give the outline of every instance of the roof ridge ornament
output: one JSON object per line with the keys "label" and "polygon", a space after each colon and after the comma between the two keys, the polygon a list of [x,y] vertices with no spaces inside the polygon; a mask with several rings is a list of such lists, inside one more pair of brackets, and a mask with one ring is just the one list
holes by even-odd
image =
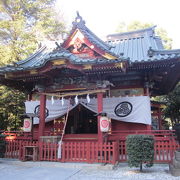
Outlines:
{"label": "roof ridge ornament", "polygon": [[72,24],[75,26],[79,24],[83,24],[84,26],[85,22],[82,18],[82,16],[80,16],[79,11],[75,12],[77,13],[77,15],[75,19],[75,22],[74,20]]}

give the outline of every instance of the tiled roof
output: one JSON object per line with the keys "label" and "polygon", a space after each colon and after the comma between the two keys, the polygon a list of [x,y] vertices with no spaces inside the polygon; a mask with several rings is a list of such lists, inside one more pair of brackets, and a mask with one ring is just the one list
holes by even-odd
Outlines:
{"label": "tiled roof", "polygon": [[174,50],[165,50],[159,37],[155,35],[154,28],[156,27],[153,27],[145,29],[129,32],[116,34],[112,34],[107,36],[107,42],[115,48],[111,48],[111,51],[116,54],[120,55],[120,54],[124,56],[129,58],[131,62],[150,61],[162,60],[180,57],[180,49]]}
{"label": "tiled roof", "polygon": [[48,62],[52,60],[59,59],[67,59],[73,64],[104,64],[120,62],[124,60],[128,60],[132,63],[140,62],[155,61],[171,59],[180,57],[180,49],[174,50],[164,50],[161,39],[155,35],[154,29],[155,27],[129,32],[124,33],[112,34],[107,36],[107,42],[104,42],[100,39],[92,32],[85,26],[85,23],[81,16],[78,15],[73,23],[73,28],[71,32],[72,34],[77,27],[89,41],[106,52],[118,58],[114,60],[113,59],[109,60],[105,58],[82,58],[78,56],[73,54],[69,51],[63,48],[54,42],[53,46],[48,44],[42,47],[35,53],[26,59],[10,65],[0,68],[0,74],[6,72],[17,71],[21,71],[31,69],[39,68],[43,66]]}
{"label": "tiled roof", "polygon": [[54,47],[53,49],[52,44],[50,48],[48,46],[44,46],[40,48],[37,52],[28,58],[24,60],[18,62],[13,65],[10,65],[0,68],[0,73],[2,72],[19,71],[31,69],[39,68],[43,66],[48,62],[53,60],[60,59],[67,59],[73,64],[78,64],[82,65],[87,64],[106,64],[111,63],[122,62],[123,59],[110,60],[103,58],[81,58],[71,53],[67,50],[60,47],[58,48],[54,42]]}

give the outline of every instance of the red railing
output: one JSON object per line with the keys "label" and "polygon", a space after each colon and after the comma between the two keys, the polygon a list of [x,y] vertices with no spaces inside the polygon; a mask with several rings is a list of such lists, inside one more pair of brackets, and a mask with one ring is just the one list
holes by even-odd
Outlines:
{"label": "red railing", "polygon": [[18,159],[19,158],[20,146],[20,141],[14,140],[13,141],[9,140],[11,141],[6,141],[6,146],[5,157],[8,158],[17,158]]}
{"label": "red railing", "polygon": [[171,139],[163,139],[165,140],[161,139],[162,140],[158,139],[156,141],[155,139],[154,154],[154,158],[155,162],[161,162],[159,163],[167,162],[167,163],[172,161],[173,159],[175,150],[179,149],[180,147],[180,146],[175,140]]}
{"label": "red railing", "polygon": [[[161,139],[157,139],[155,140],[154,149],[154,161],[160,163],[168,163],[172,161],[173,159],[175,150],[179,149],[180,147],[180,145],[174,140],[170,140],[164,139],[166,140]],[[123,162],[127,161],[128,157],[126,150],[126,145],[125,140],[120,140],[119,143],[119,161]]]}
{"label": "red railing", "polygon": [[101,143],[95,142],[89,141],[91,142],[64,142],[62,145],[62,161],[65,162],[71,162],[73,161],[78,162],[82,162],[95,163],[93,162],[102,163],[110,163],[115,164],[118,159],[118,150],[117,152],[118,147],[118,143],[117,142],[113,142]]}
{"label": "red railing", "polygon": [[56,143],[49,143],[39,142],[39,160],[42,161],[59,161],[57,154],[58,152],[58,144]]}
{"label": "red railing", "polygon": [[18,158],[22,160],[23,156],[23,150],[24,146],[37,146],[39,150],[38,160],[45,161],[51,161],[74,162],[86,162],[91,163],[95,162],[104,163],[113,163],[113,164],[117,161],[127,161],[128,157],[126,151],[126,144],[125,144],[127,133],[132,134],[150,134],[154,135],[155,139],[154,151],[155,153],[154,158],[155,162],[166,163],[172,161],[174,155],[174,151],[180,147],[175,139],[174,131],[167,131],[161,130],[163,131],[136,131],[136,133],[133,131],[119,131],[112,134],[108,135],[108,142],[102,143],[98,143],[95,136],[93,137],[96,139],[85,139],[85,136],[83,136],[83,140],[79,137],[80,139],[75,141],[71,139],[67,138],[63,143],[61,147],[62,157],[60,160],[57,156],[58,150],[58,144],[56,143],[39,142],[30,140],[17,140],[7,141],[5,157],[10,158]]}
{"label": "red railing", "polygon": [[38,141],[31,142],[33,141],[23,141],[15,140],[13,141],[7,141],[5,156],[7,158],[19,158],[20,160],[24,160],[25,155],[22,153],[26,152],[24,151],[24,147],[26,146],[30,147],[31,146],[37,146],[39,150],[38,160],[43,161],[52,161],[73,162],[85,162],[92,163],[96,162],[103,163],[110,163],[115,164],[118,159],[118,146],[117,142],[113,142],[101,143],[89,141],[90,142],[63,142],[61,146],[62,158],[58,160],[58,144],[56,143],[36,142]]}
{"label": "red railing", "polygon": [[37,143],[37,141],[23,140],[19,140],[15,139],[17,140],[10,140],[6,141],[6,146],[5,157],[8,158],[17,158],[22,159],[23,155],[23,147],[26,146],[37,146],[38,141]]}
{"label": "red railing", "polygon": [[131,130],[127,131],[112,131],[110,135],[109,133],[108,139],[111,140],[123,140],[123,139],[125,140],[128,135],[133,134],[149,134],[154,136],[156,140],[157,139],[162,139],[160,138],[166,139],[164,138],[169,139],[174,139],[175,137],[175,131],[173,130]]}

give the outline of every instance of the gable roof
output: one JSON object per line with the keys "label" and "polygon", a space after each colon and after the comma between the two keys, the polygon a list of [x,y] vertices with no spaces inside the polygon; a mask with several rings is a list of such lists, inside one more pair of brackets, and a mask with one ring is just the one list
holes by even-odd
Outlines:
{"label": "gable roof", "polygon": [[155,35],[155,26],[148,28],[129,32],[113,34],[111,34],[107,36],[107,43],[114,47],[110,49],[112,52],[118,55],[123,55],[124,57],[128,57],[133,64],[133,62],[152,61],[163,60],[180,57],[180,49],[174,50],[165,50],[163,46],[162,41],[159,37]]}
{"label": "gable roof", "polygon": [[75,35],[76,30],[79,30],[85,37],[89,41],[95,46],[100,49],[106,53],[108,53],[110,55],[114,56],[113,60],[114,59],[118,59],[119,57],[119,55],[118,54],[111,51],[112,46],[109,44],[103,41],[92,32],[85,24],[85,22],[79,14],[77,11],[77,17],[76,17],[74,22],[72,23],[73,25],[73,27],[71,31],[69,36],[68,37],[61,46],[66,48],[68,41],[71,40],[71,36],[72,37],[74,33]]}

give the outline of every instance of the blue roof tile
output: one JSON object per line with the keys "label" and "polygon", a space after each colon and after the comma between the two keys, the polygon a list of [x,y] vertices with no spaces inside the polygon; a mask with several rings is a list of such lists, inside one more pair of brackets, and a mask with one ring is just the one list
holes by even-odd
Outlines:
{"label": "blue roof tile", "polygon": [[[115,47],[110,49],[112,52],[118,55],[122,53],[124,54],[124,57],[129,57],[129,58],[131,62],[144,61],[148,61],[163,60],[172,58],[179,57],[180,51],[180,50],[165,50],[163,47],[161,39],[155,35],[154,29],[155,27],[129,32],[121,33],[108,35],[107,38],[107,42],[111,45]],[[150,56],[148,52],[149,52],[150,48],[153,52],[153,56]]]}

